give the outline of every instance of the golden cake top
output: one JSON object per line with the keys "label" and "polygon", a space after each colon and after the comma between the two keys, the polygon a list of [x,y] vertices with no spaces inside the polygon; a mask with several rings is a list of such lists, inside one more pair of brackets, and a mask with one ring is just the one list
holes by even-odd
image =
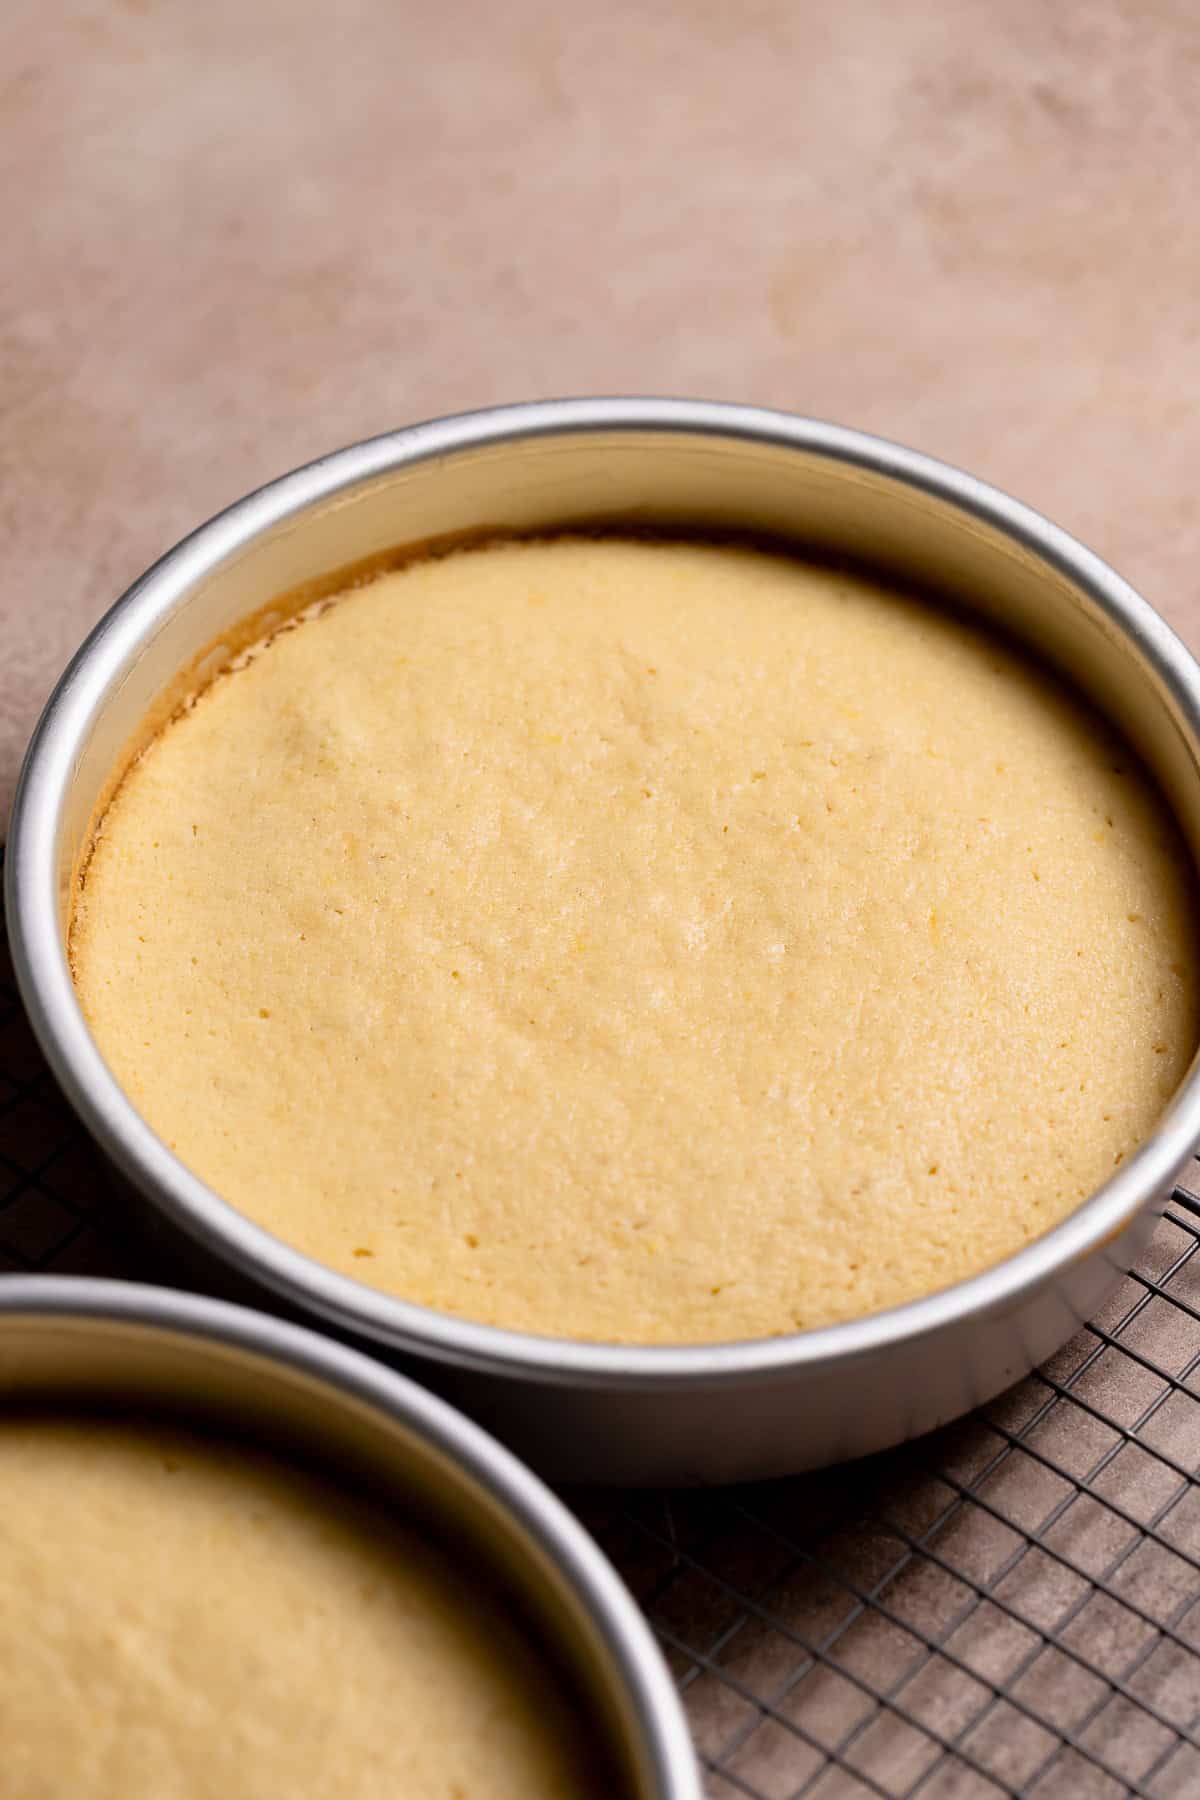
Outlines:
{"label": "golden cake top", "polygon": [[133,1795],[259,1800],[268,1795],[391,1800],[401,1796],[487,1796],[489,1800],[573,1800],[610,1791],[591,1782],[592,1748],[543,1656],[472,1579],[421,1533],[299,1468],[247,1448],[169,1426],[116,1420],[10,1416],[0,1421],[0,1668],[0,1736],[5,1797],[71,1796],[71,1800],[129,1800]]}
{"label": "golden cake top", "polygon": [[863,1314],[939,1288],[999,1260],[1065,1216],[1145,1137],[1182,1077],[1198,1038],[1191,865],[1161,803],[1127,749],[1046,672],[984,631],[869,579],[749,548],[570,536],[496,544],[411,564],[347,594],[213,683],[132,767],[103,820],[77,906],[72,944],[79,995],[105,1057],[145,1117],[184,1161],[245,1214],[332,1267],[436,1308],[539,1333],[649,1343],[759,1337]]}

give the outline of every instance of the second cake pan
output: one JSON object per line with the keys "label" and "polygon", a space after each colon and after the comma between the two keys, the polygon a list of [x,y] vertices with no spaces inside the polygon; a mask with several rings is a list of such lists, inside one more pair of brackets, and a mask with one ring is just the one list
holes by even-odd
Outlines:
{"label": "second cake pan", "polygon": [[[34,1276],[0,1279],[0,1412],[37,1403],[64,1409],[119,1408],[136,1416],[199,1424],[314,1463],[330,1483],[361,1491],[442,1540],[459,1559],[468,1554],[493,1578],[508,1610],[532,1632],[575,1697],[581,1722],[627,1800],[700,1800],[700,1780],[678,1697],[645,1622],[614,1570],[564,1506],[508,1452],[442,1401],[368,1358],[303,1329],[243,1308],[136,1283]],[[71,1545],[55,1547],[69,1561]]]}

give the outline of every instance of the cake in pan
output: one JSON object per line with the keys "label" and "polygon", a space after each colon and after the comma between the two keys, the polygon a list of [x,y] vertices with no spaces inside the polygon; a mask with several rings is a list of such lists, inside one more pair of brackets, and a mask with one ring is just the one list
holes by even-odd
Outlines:
{"label": "cake in pan", "polygon": [[420,1531],[293,1464],[244,1446],[154,1422],[11,1414],[0,1421],[0,1565],[5,1573],[0,1623],[0,1792],[9,1800],[130,1800],[131,1796],[237,1800],[304,1794],[371,1800],[426,1796],[431,1800],[574,1800],[611,1794],[598,1772],[594,1747],[543,1654],[480,1583]]}
{"label": "cake in pan", "polygon": [[1197,962],[1192,864],[1162,801],[1124,742],[1043,667],[979,626],[868,576],[751,545],[570,535],[486,543],[413,560],[309,608],[193,696],[132,764],[99,822],[75,900],[70,951],[82,1008],[111,1068],[147,1121],[188,1166],[248,1217],[331,1268],[434,1309],[540,1334],[651,1345],[764,1337],[864,1315],[945,1287],[1010,1255],[1064,1218],[1144,1140],[1181,1080],[1197,1044]]}

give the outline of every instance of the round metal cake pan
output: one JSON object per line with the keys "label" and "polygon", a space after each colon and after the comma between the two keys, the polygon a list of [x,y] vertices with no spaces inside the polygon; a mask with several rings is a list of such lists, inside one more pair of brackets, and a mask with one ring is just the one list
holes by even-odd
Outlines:
{"label": "round metal cake pan", "polygon": [[1116,724],[1158,778],[1194,858],[1200,843],[1200,669],[1160,616],[1101,560],[1035,512],[968,475],[898,446],[835,426],[754,408],[638,399],[564,401],[503,408],[416,426],[339,452],[268,485],[203,526],[143,576],[90,636],[57,686],[31,743],[15,803],[7,862],[9,921],[16,972],[33,1024],[60,1083],[107,1156],[191,1256],[197,1280],[226,1279],[401,1357],[420,1359],[426,1376],[544,1468],[577,1480],[697,1482],[778,1474],[874,1451],[931,1428],[990,1398],[1051,1353],[1094,1311],[1139,1254],[1200,1134],[1200,1078],[1195,1065],[1150,1139],[1058,1227],[986,1273],[887,1312],[795,1335],[717,1345],[644,1347],[544,1338],[479,1324],[396,1299],[319,1265],[247,1220],[176,1160],[133,1109],[101,1058],[77,1006],[65,946],[72,887],[96,810],[129,746],[201,657],[216,667],[241,622],[279,595],[398,546],[481,529],[526,531],[596,521],[753,533],[868,564],[998,626],[1058,668]]}
{"label": "round metal cake pan", "polygon": [[365,1493],[444,1541],[455,1559],[494,1578],[498,1597],[511,1617],[522,1620],[561,1674],[597,1760],[598,1790],[641,1800],[701,1800],[699,1773],[678,1697],[649,1629],[621,1580],[585,1531],[533,1473],[487,1434],[436,1396],[360,1353],[302,1327],[223,1302],[129,1282],[24,1275],[0,1280],[0,1413],[33,1403],[88,1412],[99,1407],[199,1423],[315,1464],[329,1480]]}

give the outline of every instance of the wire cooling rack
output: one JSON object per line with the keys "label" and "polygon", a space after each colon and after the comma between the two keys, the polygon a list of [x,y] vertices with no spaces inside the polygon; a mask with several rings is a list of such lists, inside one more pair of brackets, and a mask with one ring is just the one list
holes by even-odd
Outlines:
{"label": "wire cooling rack", "polygon": [[[1178,1190],[1146,1261],[1097,1319],[1045,1368],[968,1421],[886,1456],[806,1478],[727,1490],[571,1496],[579,1511],[627,1579],[655,1628],[682,1691],[713,1798],[947,1800],[978,1796],[1187,1796],[1200,1794],[1200,1202]],[[35,1269],[124,1276],[150,1273],[112,1215],[99,1162],[41,1062],[16,996],[6,949],[0,944],[0,1273]]]}

